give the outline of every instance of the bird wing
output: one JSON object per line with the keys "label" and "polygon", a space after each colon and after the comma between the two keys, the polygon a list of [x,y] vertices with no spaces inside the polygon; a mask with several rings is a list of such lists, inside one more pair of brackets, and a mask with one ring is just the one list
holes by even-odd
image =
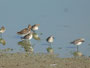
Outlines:
{"label": "bird wing", "polygon": [[76,39],[78,40],[74,40],[73,42],[70,43],[78,44],[76,43],[81,42],[83,41],[80,39]]}
{"label": "bird wing", "polygon": [[26,35],[25,34],[24,39],[27,39],[29,37],[29,33],[28,35]]}
{"label": "bird wing", "polygon": [[29,31],[28,28],[26,28],[22,30],[16,33],[22,34],[27,33]]}

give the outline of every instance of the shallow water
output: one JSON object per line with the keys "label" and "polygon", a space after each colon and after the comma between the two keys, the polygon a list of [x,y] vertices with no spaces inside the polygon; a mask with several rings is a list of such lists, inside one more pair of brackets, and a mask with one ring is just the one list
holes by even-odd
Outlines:
{"label": "shallow water", "polygon": [[[59,54],[60,57],[70,57],[75,56],[77,49],[76,51],[76,46],[70,44],[70,42],[76,39],[81,38],[85,38],[85,44],[84,42],[81,46],[80,45],[78,50],[80,54],[82,54],[85,56],[90,56],[90,45],[87,44],[90,44],[89,38],[90,36],[90,18],[90,10],[89,6],[90,6],[89,2],[90,2],[89,0],[74,0],[76,1],[68,0],[70,1],[65,0],[61,1],[63,0],[54,1],[56,0],[44,0],[46,1],[39,0],[31,1],[17,0],[13,1],[9,0],[3,0],[5,1],[0,1],[0,28],[2,25],[6,27],[6,32],[2,35],[2,39],[5,40],[3,44],[0,44],[0,49],[5,49],[10,48],[14,50],[11,52],[23,52],[27,51],[37,53],[50,53]],[[30,41],[24,41],[24,43],[16,33],[17,32],[24,28],[25,28],[29,25],[28,24],[34,25],[35,24],[40,24],[39,30],[35,32],[39,35],[40,39],[33,39]],[[54,42],[51,46],[46,42],[46,38],[51,35],[53,35],[55,38]],[[26,45],[28,46],[25,46]]]}

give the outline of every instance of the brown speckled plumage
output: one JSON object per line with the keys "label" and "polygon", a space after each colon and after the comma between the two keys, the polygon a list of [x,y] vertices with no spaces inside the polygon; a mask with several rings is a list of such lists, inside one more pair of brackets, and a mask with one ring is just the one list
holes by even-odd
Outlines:
{"label": "brown speckled plumage", "polygon": [[3,25],[0,29],[0,33],[4,33],[6,29],[5,28]]}
{"label": "brown speckled plumage", "polygon": [[18,32],[17,33],[17,34],[21,35],[25,35],[24,36],[30,33],[31,29],[31,25],[28,25],[28,28],[26,28]]}

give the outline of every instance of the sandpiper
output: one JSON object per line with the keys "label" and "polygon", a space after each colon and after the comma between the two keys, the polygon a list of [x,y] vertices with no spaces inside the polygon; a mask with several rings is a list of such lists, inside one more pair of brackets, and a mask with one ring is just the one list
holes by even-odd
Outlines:
{"label": "sandpiper", "polygon": [[28,28],[26,28],[16,33],[19,35],[24,36],[30,33],[31,31],[31,25],[29,23]]}
{"label": "sandpiper", "polygon": [[52,35],[50,36],[46,39],[47,42],[51,44],[52,42],[53,44],[54,38]]}
{"label": "sandpiper", "polygon": [[34,31],[38,30],[38,28],[40,25],[41,24],[36,24],[32,26],[31,30]]}
{"label": "sandpiper", "polygon": [[30,32],[30,33],[26,35],[23,37],[20,38],[23,40],[31,40],[33,36],[32,32]]}
{"label": "sandpiper", "polygon": [[85,39],[84,38],[80,38],[80,39],[75,40],[70,43],[76,45],[78,45],[76,46],[83,44],[81,43],[85,42]]}
{"label": "sandpiper", "polygon": [[76,48],[78,52],[79,49],[79,45],[81,45],[84,41],[85,43],[85,39],[84,38],[81,38],[77,39],[69,43],[76,45],[77,47]]}
{"label": "sandpiper", "polygon": [[1,34],[5,32],[5,30],[6,30],[4,26],[3,26],[0,28],[0,32]]}

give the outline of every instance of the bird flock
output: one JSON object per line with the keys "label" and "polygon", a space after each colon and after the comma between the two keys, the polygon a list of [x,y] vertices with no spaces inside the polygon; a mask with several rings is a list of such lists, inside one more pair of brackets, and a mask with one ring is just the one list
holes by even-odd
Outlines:
{"label": "bird flock", "polygon": [[[24,40],[31,40],[33,36],[33,33],[39,29],[40,24],[36,24],[32,26],[29,24],[28,27],[21,30],[16,33],[21,36],[22,36],[21,39]],[[84,41],[85,43],[85,39],[84,38],[80,38],[78,39],[77,39],[69,43],[79,46],[77,45],[81,45]],[[46,39],[47,42],[51,44],[52,43],[54,42],[54,36],[52,35],[47,38]],[[0,29],[0,34],[2,35],[6,30],[4,26],[3,25]]]}

